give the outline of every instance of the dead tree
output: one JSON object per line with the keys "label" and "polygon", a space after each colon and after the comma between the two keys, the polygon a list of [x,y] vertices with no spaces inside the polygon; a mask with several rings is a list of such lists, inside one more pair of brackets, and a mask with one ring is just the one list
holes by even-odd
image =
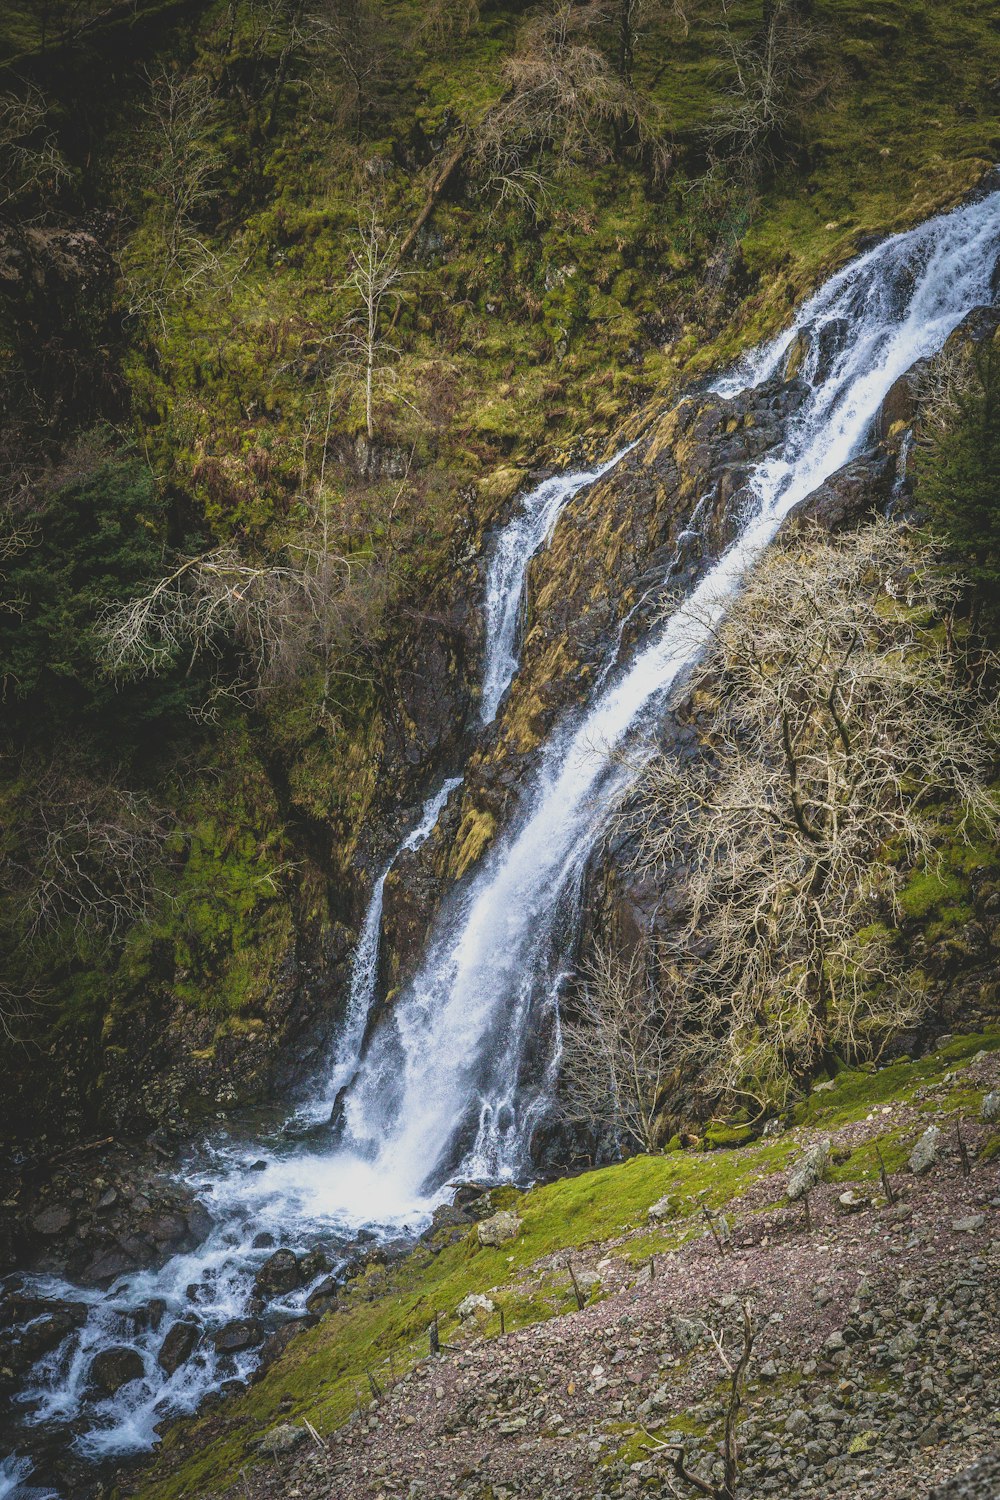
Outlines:
{"label": "dead tree", "polygon": [[735,1500],[740,1470],[740,1454],[738,1436],[738,1422],[745,1389],[747,1371],[752,1354],[756,1334],[750,1303],[744,1302],[741,1307],[741,1350],[734,1365],[725,1350],[725,1331],[706,1328],[709,1338],[729,1378],[729,1391],[725,1410],[721,1459],[723,1467],[723,1481],[717,1483],[689,1469],[686,1462],[685,1444],[652,1440],[652,1452],[664,1452],[670,1458],[676,1477],[699,1494],[714,1500]]}

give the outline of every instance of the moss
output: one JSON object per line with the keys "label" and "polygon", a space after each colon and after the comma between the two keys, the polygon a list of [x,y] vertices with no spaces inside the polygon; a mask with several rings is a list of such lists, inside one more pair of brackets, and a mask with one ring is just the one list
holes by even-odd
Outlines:
{"label": "moss", "polygon": [[967,892],[967,884],[956,875],[933,870],[913,873],[898,894],[899,904],[906,916],[915,919],[925,918],[933,911],[945,908],[953,909]]}

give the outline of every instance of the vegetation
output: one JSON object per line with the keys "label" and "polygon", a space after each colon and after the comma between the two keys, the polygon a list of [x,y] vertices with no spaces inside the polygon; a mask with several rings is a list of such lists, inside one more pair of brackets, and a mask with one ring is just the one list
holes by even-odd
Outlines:
{"label": "vegetation", "polygon": [[[104,1021],[147,1004],[142,955],[188,951],[175,892],[207,826],[227,872],[220,890],[246,889],[243,850],[275,850],[288,941],[326,942],[334,926],[329,892],[354,889],[349,867],[363,829],[419,778],[399,701],[415,631],[438,631],[460,582],[455,562],[531,464],[566,461],[570,445],[595,446],[648,397],[704,372],[785,319],[789,302],[852,252],[861,236],[909,223],[965,191],[997,152],[986,91],[997,70],[990,6],[888,5],[875,20],[856,0],[782,6],[627,3],[494,5],[406,0],[212,0],[202,3],[11,3],[0,22],[0,55],[14,61],[1,81],[3,266],[0,571],[5,577],[0,646],[5,696],[3,799],[17,866],[36,868],[34,789],[49,772],[52,724],[74,745],[73,780],[155,813],[172,832],[130,929],[103,946],[30,938],[21,904],[7,901],[1,927],[6,967],[44,1001],[18,1030],[22,1039],[102,1057]],[[207,916],[195,966],[154,967],[161,1004],[206,1014],[259,1002],[259,987],[238,982]]]}
{"label": "vegetation", "polygon": [[[729,1151],[682,1151],[633,1156],[629,1161],[518,1193],[512,1188],[495,1189],[491,1201],[495,1209],[514,1207],[522,1225],[518,1237],[496,1248],[480,1247],[474,1227],[456,1242],[421,1244],[401,1263],[369,1267],[350,1286],[342,1304],[292,1342],[282,1360],[222,1410],[171,1426],[138,1493],[146,1500],[167,1500],[211,1490],[253,1457],[252,1446],[273,1424],[309,1420],[323,1436],[344,1422],[369,1391],[368,1370],[382,1380],[402,1374],[428,1355],[428,1328],[438,1314],[441,1341],[448,1342],[459,1327],[454,1310],[469,1292],[486,1292],[504,1310],[506,1330],[571,1311],[577,1306],[567,1274],[554,1283],[549,1275],[551,1254],[611,1240],[605,1253],[647,1270],[650,1258],[707,1233],[704,1209],[725,1210],[756,1182],[771,1178],[774,1202],[783,1197],[784,1172],[799,1152],[794,1142],[780,1139]],[[897,1063],[883,1070],[844,1074],[836,1089],[798,1107],[795,1120],[830,1131],[864,1119],[877,1104],[914,1107],[938,1122],[957,1109],[978,1108],[982,1095],[962,1085],[962,1068],[982,1050],[996,1050],[1000,1037],[996,1031],[962,1038],[918,1061]],[[832,1171],[837,1181],[872,1191],[880,1181],[874,1145],[879,1144],[890,1171],[897,1171],[926,1123],[922,1116],[899,1132],[892,1124]],[[671,1212],[665,1222],[650,1224],[648,1206],[669,1195]],[[490,1338],[501,1335],[498,1315],[481,1331]]]}
{"label": "vegetation", "polygon": [[933,376],[918,451],[918,498],[956,567],[973,588],[973,630],[982,627],[994,637],[998,626],[997,602],[1000,592],[1000,341],[996,334],[971,347],[954,349]]}
{"label": "vegetation", "polygon": [[[782,1107],[819,1067],[870,1057],[922,1018],[926,988],[894,940],[901,913],[916,914],[921,883],[938,884],[928,902],[936,904],[947,894],[926,809],[943,799],[955,806],[958,837],[991,836],[997,824],[993,776],[997,708],[994,660],[970,656],[940,624],[960,596],[958,586],[936,570],[934,554],[905,531],[880,521],[844,538],[795,539],[767,556],[719,626],[705,607],[711,646],[694,674],[690,692],[707,707],[702,757],[655,756],[622,823],[637,839],[636,865],[675,886],[683,918],[659,944],[660,1024],[671,1043],[658,1060],[660,1074],[692,1078],[708,1100],[740,1101],[764,1112]],[[912,873],[909,885],[897,896],[893,865]]]}

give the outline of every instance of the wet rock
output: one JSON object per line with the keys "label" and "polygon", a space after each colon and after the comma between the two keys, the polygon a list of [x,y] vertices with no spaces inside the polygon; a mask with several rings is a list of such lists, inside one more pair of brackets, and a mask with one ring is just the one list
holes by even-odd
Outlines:
{"label": "wet rock", "polygon": [[289,1453],[298,1446],[306,1437],[304,1428],[285,1423],[274,1428],[266,1434],[259,1444],[259,1451],[271,1457],[275,1457]]}
{"label": "wet rock", "polygon": [[302,1285],[307,1284],[331,1269],[331,1262],[325,1252],[320,1249],[315,1249],[308,1252],[299,1258],[299,1269]]}
{"label": "wet rock", "polygon": [[865,455],[844,466],[793,508],[785,528],[793,534],[803,523],[818,526],[824,531],[835,532],[855,524],[875,509],[881,501],[887,500],[891,492],[895,469],[893,461],[887,455]]}
{"label": "wet rock", "polygon": [[162,1343],[157,1357],[159,1366],[170,1376],[174,1374],[179,1367],[189,1359],[199,1341],[200,1327],[195,1319],[181,1319],[172,1324]]}
{"label": "wet rock", "polygon": [[462,1209],[451,1204],[441,1204],[434,1210],[431,1223],[421,1236],[425,1240],[432,1240],[440,1231],[451,1228],[465,1229],[471,1221],[469,1214]]}
{"label": "wet rock", "polygon": [[256,1249],[269,1248],[273,1247],[276,1242],[273,1234],[267,1231],[260,1231],[254,1238],[252,1242],[252,1248]]}
{"label": "wet rock", "polygon": [[263,1299],[283,1296],[297,1289],[303,1282],[303,1276],[297,1257],[291,1250],[282,1249],[275,1252],[261,1267],[254,1280],[254,1292]]}
{"label": "wet rock", "polygon": [[522,1220],[510,1210],[503,1210],[480,1222],[477,1226],[477,1237],[480,1245],[486,1247],[494,1247],[516,1238],[520,1231]]}
{"label": "wet rock", "polygon": [[258,1320],[253,1318],[235,1320],[225,1325],[214,1334],[212,1341],[217,1353],[224,1354],[238,1353],[253,1347],[263,1340],[263,1330]]}
{"label": "wet rock", "polygon": [[340,1281],[334,1276],[329,1276],[319,1283],[313,1290],[309,1299],[310,1305],[314,1299],[330,1299],[336,1297],[341,1285]]}
{"label": "wet rock", "polygon": [[916,1143],[909,1157],[909,1165],[912,1172],[919,1175],[927,1172],[938,1160],[942,1132],[937,1126],[931,1125],[925,1130]]}
{"label": "wet rock", "polygon": [[314,1326],[317,1320],[315,1316],[293,1319],[269,1335],[261,1347],[255,1379],[264,1373],[284,1352],[295,1336],[309,1327]]}
{"label": "wet rock", "polygon": [[66,1232],[71,1228],[74,1221],[74,1215],[72,1209],[65,1205],[55,1204],[44,1209],[32,1219],[32,1227],[36,1233],[47,1237],[60,1235]]}
{"label": "wet rock", "polygon": [[98,1252],[84,1271],[84,1281],[100,1286],[108,1284],[121,1275],[137,1269],[138,1262],[134,1256],[119,1245],[113,1245]]}
{"label": "wet rock", "polygon": [[176,1212],[168,1212],[157,1216],[147,1227],[148,1232],[153,1240],[162,1245],[173,1244],[185,1238],[188,1232],[188,1222],[184,1215]]}
{"label": "wet rock", "polygon": [[143,1360],[137,1351],[124,1345],[102,1350],[94,1359],[89,1372],[91,1382],[104,1396],[111,1396],[127,1384],[144,1376]]}

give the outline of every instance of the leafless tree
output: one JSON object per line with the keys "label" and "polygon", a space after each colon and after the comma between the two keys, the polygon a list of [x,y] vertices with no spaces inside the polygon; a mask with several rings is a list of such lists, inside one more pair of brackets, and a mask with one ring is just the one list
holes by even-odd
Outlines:
{"label": "leafless tree", "polygon": [[649,955],[643,945],[624,955],[601,945],[584,971],[575,1015],[563,1020],[561,1070],[566,1115],[577,1122],[602,1125],[614,1133],[622,1150],[653,1151],[658,1146],[657,1121],[672,1060],[670,1040],[663,1026],[660,997],[649,970]]}
{"label": "leafless tree", "polygon": [[915,1022],[926,1002],[921,988],[904,968],[891,940],[896,898],[884,851],[890,846],[904,868],[932,868],[936,857],[924,805],[947,798],[957,806],[960,825],[996,831],[997,811],[989,792],[998,698],[987,671],[970,690],[967,669],[938,623],[954,603],[959,587],[939,572],[927,543],[882,521],[844,538],[801,537],[771,551],[719,627],[704,621],[712,642],[690,685],[700,701],[708,701],[707,753],[691,763],[664,752],[650,760],[635,805],[620,815],[637,839],[636,865],[679,882],[687,908],[682,931],[660,949],[666,992],[684,1001],[664,1006],[678,1066],[700,1070],[707,1095],[741,1096],[774,1107],[833,1049],[858,1058],[877,1054],[887,1037]]}
{"label": "leafless tree", "polygon": [[0,218],[15,217],[23,223],[26,205],[34,198],[50,202],[58,186],[70,178],[70,171],[48,119],[48,108],[44,97],[35,85],[27,85],[18,92],[6,91],[0,94]]}
{"label": "leafless tree", "polygon": [[763,27],[752,39],[740,39],[732,26],[729,0],[722,0],[721,38],[728,80],[709,133],[712,145],[742,178],[755,181],[764,167],[773,163],[790,130],[828,86],[828,76],[818,63],[817,49],[820,34],[816,26],[803,17],[799,0],[777,0],[766,7]]}
{"label": "leafless tree", "polygon": [[516,51],[503,67],[503,99],[485,112],[475,132],[474,154],[487,190],[535,206],[545,192],[546,180],[543,153],[550,153],[555,171],[574,160],[605,161],[611,153],[607,130],[629,120],[638,139],[656,148],[659,165],[666,164],[655,123],[632,87],[630,76],[608,59],[598,42],[607,20],[606,6],[599,0],[577,5],[568,0],[558,0],[524,24]]}
{"label": "leafless tree", "polygon": [[330,58],[337,64],[342,84],[345,111],[353,116],[355,143],[360,144],[366,120],[385,70],[385,40],[386,18],[384,9],[369,0],[315,0],[309,13],[309,49],[319,63]]}
{"label": "leafless tree", "polygon": [[454,37],[465,37],[478,20],[480,11],[479,0],[427,0],[421,22],[421,30],[430,33],[438,43],[443,43]]}
{"label": "leafless tree", "polygon": [[300,497],[300,516],[277,553],[259,560],[245,559],[233,545],[221,545],[199,555],[180,558],[172,571],[129,602],[108,604],[97,622],[108,670],[121,677],[154,673],[184,658],[219,657],[226,647],[236,645],[242,665],[215,679],[200,713],[210,718],[220,697],[252,698],[281,692],[304,675],[319,674],[318,711],[322,719],[332,719],[334,682],[358,675],[359,646],[371,631],[383,598],[380,568],[370,560],[353,560],[339,550],[334,500],[321,480],[310,494]]}
{"label": "leafless tree", "polygon": [[339,349],[338,373],[361,384],[363,391],[367,440],[370,446],[375,437],[375,402],[378,388],[384,392],[391,387],[393,368],[398,352],[387,327],[387,311],[398,303],[402,276],[396,238],[386,233],[375,205],[359,220],[350,258],[350,267],[344,286],[354,297],[355,305],[343,324],[336,341]]}
{"label": "leafless tree", "polygon": [[[698,1494],[708,1496],[712,1500],[735,1500],[740,1474],[740,1454],[738,1438],[738,1421],[745,1391],[747,1371],[751,1360],[756,1334],[751,1305],[745,1301],[740,1306],[740,1351],[734,1364],[726,1348],[726,1326],[713,1328],[705,1321],[702,1326],[728,1378],[729,1391],[725,1410],[721,1458],[723,1473],[721,1481],[716,1482],[687,1468],[685,1444],[651,1438],[652,1452],[664,1452],[671,1460],[676,1478]],[[672,1495],[680,1495],[672,1481],[668,1481]]]}
{"label": "leafless tree", "polygon": [[210,78],[201,73],[183,73],[164,64],[149,73],[149,94],[145,112],[148,123],[140,171],[144,174],[154,206],[149,221],[121,261],[131,312],[136,317],[153,316],[164,326],[168,304],[197,291],[201,293],[220,287],[226,279],[221,260],[210,246],[200,221],[214,195],[217,175],[224,159],[215,134],[219,103]]}
{"label": "leafless tree", "polygon": [[33,783],[13,837],[3,877],[9,900],[29,941],[66,924],[78,935],[88,931],[113,938],[145,915],[158,892],[155,876],[168,830],[167,820],[148,797],[110,781],[97,782],[85,775],[53,766]]}

